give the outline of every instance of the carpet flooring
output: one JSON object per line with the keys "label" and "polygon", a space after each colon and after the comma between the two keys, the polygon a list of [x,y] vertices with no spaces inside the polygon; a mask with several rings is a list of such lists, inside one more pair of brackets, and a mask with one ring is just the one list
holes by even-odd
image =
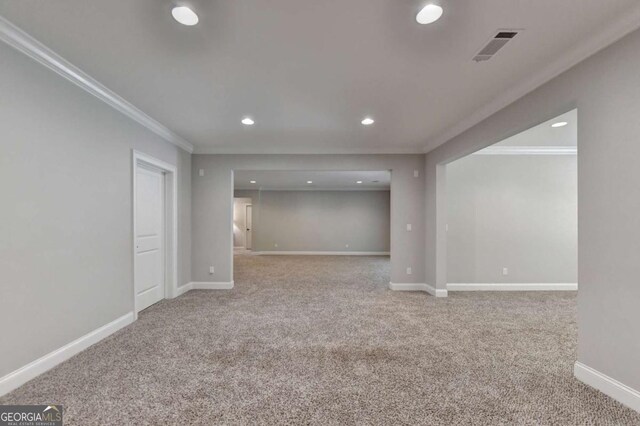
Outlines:
{"label": "carpet flooring", "polygon": [[576,357],[576,294],[571,292],[475,293],[454,293],[447,299],[436,299],[424,293],[389,292],[389,260],[382,257],[268,256],[235,256],[235,289],[228,291],[193,290],[174,300],[160,302],[140,314],[140,320],[0,399],[1,404],[63,403],[67,425],[252,424],[563,425],[640,425],[640,415],[574,379],[571,371]]}

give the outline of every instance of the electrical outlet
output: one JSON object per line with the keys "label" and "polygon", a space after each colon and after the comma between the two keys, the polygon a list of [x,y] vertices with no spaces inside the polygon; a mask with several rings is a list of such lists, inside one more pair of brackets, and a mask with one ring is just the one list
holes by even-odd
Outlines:
{"label": "electrical outlet", "polygon": [[407,275],[411,275],[412,273],[412,269],[411,267],[407,267],[406,269],[406,273]]}
{"label": "electrical outlet", "polygon": [[214,274],[215,273],[215,269],[214,266],[210,266],[209,271],[210,274]]}
{"label": "electrical outlet", "polygon": [[407,231],[412,231],[412,226],[411,224],[407,224],[406,227]]}
{"label": "electrical outlet", "polygon": [[349,248],[349,244],[345,244],[345,248]]}
{"label": "electrical outlet", "polygon": [[419,177],[419,170],[414,170],[414,177],[417,178]]}
{"label": "electrical outlet", "polygon": [[274,247],[277,248],[278,246],[277,242],[276,244],[275,242]]}
{"label": "electrical outlet", "polygon": [[509,272],[507,267],[504,267],[502,270],[502,274],[503,276],[507,276]]}
{"label": "electrical outlet", "polygon": [[200,177],[204,176],[204,169],[199,169],[199,175]]}

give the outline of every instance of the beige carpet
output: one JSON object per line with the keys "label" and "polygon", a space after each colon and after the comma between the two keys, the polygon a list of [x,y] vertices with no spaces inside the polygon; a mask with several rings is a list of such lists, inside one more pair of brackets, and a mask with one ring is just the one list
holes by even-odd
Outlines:
{"label": "beige carpet", "polygon": [[59,403],[65,405],[67,424],[315,424],[528,424],[533,425],[640,424],[640,415],[573,379],[572,367],[576,357],[576,300],[575,293],[460,293],[438,300],[423,293],[400,293],[388,291],[389,261],[385,257],[236,256],[236,288],[230,291],[192,291],[176,299],[159,303],[145,311],[134,324],[1,399],[0,403]]}

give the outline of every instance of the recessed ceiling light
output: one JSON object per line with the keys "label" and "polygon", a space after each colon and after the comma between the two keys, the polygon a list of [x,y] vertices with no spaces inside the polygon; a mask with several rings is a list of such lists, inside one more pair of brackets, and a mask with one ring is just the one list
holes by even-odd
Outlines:
{"label": "recessed ceiling light", "polygon": [[361,180],[355,182],[358,184],[362,184],[363,182],[364,181],[359,181]]}
{"label": "recessed ceiling light", "polygon": [[438,20],[442,16],[443,12],[443,8],[437,5],[433,4],[427,4],[416,16],[416,21],[420,24],[430,24]]}
{"label": "recessed ceiling light", "polygon": [[200,21],[196,13],[188,7],[184,6],[177,6],[172,9],[172,15],[175,20],[180,23],[187,26],[191,26],[195,25]]}
{"label": "recessed ceiling light", "polygon": [[309,181],[308,179],[307,184],[311,184],[314,182],[310,180]]}
{"label": "recessed ceiling light", "polygon": [[563,127],[567,125],[569,123],[565,122],[557,122],[553,124],[552,123],[551,127],[556,128]]}
{"label": "recessed ceiling light", "polygon": [[251,180],[250,182],[251,184],[255,184],[257,182],[255,180]]}
{"label": "recessed ceiling light", "polygon": [[366,117],[360,122],[364,125],[370,125],[374,123],[375,121],[370,117]]}
{"label": "recessed ceiling light", "polygon": [[242,124],[247,125],[253,125],[255,121],[248,117],[246,117],[241,120]]}

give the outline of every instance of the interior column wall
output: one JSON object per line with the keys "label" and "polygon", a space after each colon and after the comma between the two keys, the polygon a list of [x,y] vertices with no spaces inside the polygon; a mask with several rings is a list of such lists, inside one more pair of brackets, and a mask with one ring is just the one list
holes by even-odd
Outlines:
{"label": "interior column wall", "polygon": [[636,389],[640,389],[640,370],[637,364],[637,355],[640,351],[640,315],[639,302],[640,252],[640,166],[640,119],[640,31],[636,31],[552,80],[499,112],[429,153],[425,159],[425,171],[427,183],[426,250],[427,280],[435,281],[438,288],[445,288],[446,252],[446,223],[438,212],[442,209],[446,182],[439,174],[443,164],[469,154],[577,107],[578,111],[578,137],[580,149],[578,157],[578,228],[579,232],[578,259],[578,321],[579,329],[578,360],[595,369]]}

